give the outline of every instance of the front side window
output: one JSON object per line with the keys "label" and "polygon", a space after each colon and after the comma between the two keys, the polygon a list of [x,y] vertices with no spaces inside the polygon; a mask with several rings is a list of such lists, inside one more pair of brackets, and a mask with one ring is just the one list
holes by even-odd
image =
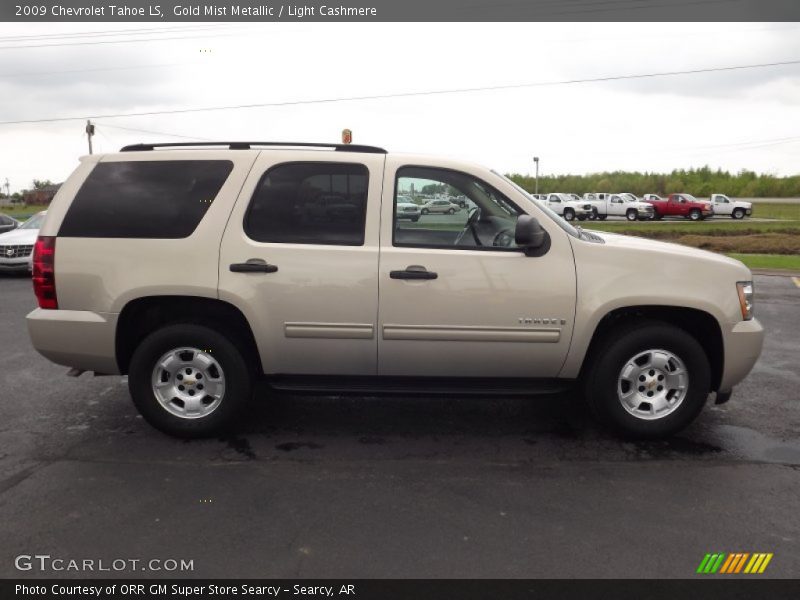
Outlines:
{"label": "front side window", "polygon": [[245,217],[244,226],[245,233],[252,239],[259,242],[310,244],[345,245],[361,246],[364,242],[364,237],[369,173],[367,167],[361,164],[313,162],[279,164],[267,171],[259,182]]}
{"label": "front side window", "polygon": [[514,242],[516,222],[522,211],[505,196],[486,183],[470,175],[458,171],[425,167],[409,167],[397,170],[395,190],[395,214],[398,198],[409,197],[415,200],[439,194],[452,198],[463,196],[466,200],[465,208],[446,200],[441,202],[447,210],[433,211],[423,211],[418,220],[414,221],[395,219],[393,240],[394,246],[458,249],[508,250],[517,248]]}
{"label": "front side window", "polygon": [[79,190],[68,211],[58,234],[65,237],[175,239],[187,237],[193,233],[231,172],[234,163],[226,160],[161,160],[157,161],[119,161],[98,163]]}

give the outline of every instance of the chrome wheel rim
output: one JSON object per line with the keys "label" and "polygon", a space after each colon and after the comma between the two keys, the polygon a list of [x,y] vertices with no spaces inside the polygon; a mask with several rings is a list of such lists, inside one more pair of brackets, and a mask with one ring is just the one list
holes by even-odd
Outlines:
{"label": "chrome wheel rim", "polygon": [[222,368],[209,352],[191,347],[180,347],[167,352],[157,361],[153,370],[151,382],[154,395],[162,407],[173,415],[185,419],[194,419],[206,417],[219,407],[225,392],[225,377]]}
{"label": "chrome wheel rim", "polygon": [[674,412],[683,403],[689,388],[689,376],[685,365],[675,353],[662,349],[651,349],[639,353],[629,359],[622,368],[618,377],[617,392],[620,403],[627,412],[637,418],[645,420],[661,419]]}

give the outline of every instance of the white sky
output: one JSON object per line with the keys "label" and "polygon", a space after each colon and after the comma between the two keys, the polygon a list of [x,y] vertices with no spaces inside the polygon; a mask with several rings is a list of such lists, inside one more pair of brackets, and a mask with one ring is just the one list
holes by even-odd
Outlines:
{"label": "white sky", "polygon": [[[642,24],[563,24],[541,23],[493,24],[325,24],[307,23],[223,24],[0,24],[0,121],[275,102],[531,83],[800,60],[800,24]],[[123,127],[218,140],[338,141],[344,127],[354,130],[354,143],[379,145],[393,151],[439,154],[474,160],[504,172],[533,173],[532,156],[541,156],[541,173],[583,173],[610,170],[667,171],[706,164],[734,171],[744,168],[784,175],[800,173],[800,65],[611,82],[520,88],[509,90],[166,115],[96,119],[95,152],[117,151],[121,145],[143,141],[183,141],[176,137],[117,129]],[[33,178],[63,181],[87,149],[83,121],[0,126],[0,184],[8,177],[13,191],[29,186]],[[138,30],[136,35],[100,33],[121,29]]]}

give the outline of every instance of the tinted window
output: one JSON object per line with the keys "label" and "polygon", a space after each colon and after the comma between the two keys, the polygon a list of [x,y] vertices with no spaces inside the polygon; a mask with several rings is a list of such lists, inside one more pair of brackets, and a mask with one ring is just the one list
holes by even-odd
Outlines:
{"label": "tinted window", "polygon": [[190,236],[203,217],[233,168],[232,161],[186,161],[164,160],[155,161],[106,162],[97,164],[77,194],[63,222],[59,235],[70,237],[150,238],[184,238]]}
{"label": "tinted window", "polygon": [[263,175],[256,189],[244,221],[244,231],[251,239],[261,242],[344,245],[363,245],[368,183],[368,170],[364,165],[343,163],[286,163],[272,168]]}

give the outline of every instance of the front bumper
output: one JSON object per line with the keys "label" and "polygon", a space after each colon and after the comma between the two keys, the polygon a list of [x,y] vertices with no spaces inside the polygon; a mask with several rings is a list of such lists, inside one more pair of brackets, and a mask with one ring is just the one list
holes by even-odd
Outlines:
{"label": "front bumper", "polygon": [[97,313],[86,311],[58,310],[46,310],[37,308],[26,316],[30,338],[35,349],[46,358],[57,364],[103,374],[118,374],[119,370],[116,361],[115,337],[118,313]]}
{"label": "front bumper", "polygon": [[9,272],[21,272],[25,271],[30,272],[32,269],[32,263],[30,257],[25,257],[17,259],[0,259],[0,271]]}
{"label": "front bumper", "polygon": [[724,333],[724,366],[719,388],[721,390],[730,390],[747,376],[759,358],[763,346],[764,336],[764,328],[756,318],[748,321],[741,321],[735,324]]}

